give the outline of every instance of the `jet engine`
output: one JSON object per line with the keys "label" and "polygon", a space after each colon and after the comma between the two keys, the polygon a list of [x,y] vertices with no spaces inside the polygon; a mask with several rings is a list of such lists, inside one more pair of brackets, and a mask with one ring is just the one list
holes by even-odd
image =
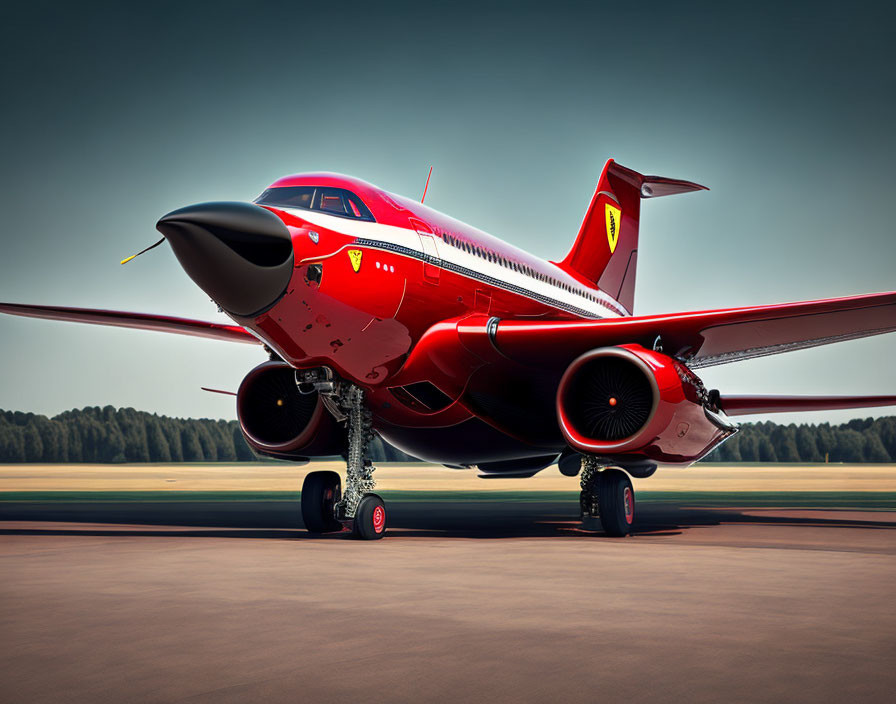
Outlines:
{"label": "jet engine", "polygon": [[668,463],[689,463],[703,456],[736,431],[736,427],[727,423],[714,410],[711,397],[698,377],[681,362],[660,352],[646,349],[638,344],[596,349],[585,353],[570,364],[560,382],[557,395],[557,412],[561,431],[572,448],[580,452],[599,456],[624,467],[643,465],[644,461]]}
{"label": "jet engine", "polygon": [[343,454],[346,447],[346,430],[327,409],[318,393],[302,394],[297,387],[294,369],[284,362],[273,361],[262,364],[250,371],[241,383],[237,395],[237,412],[242,432],[250,446],[258,453],[284,459],[303,460],[308,458]]}

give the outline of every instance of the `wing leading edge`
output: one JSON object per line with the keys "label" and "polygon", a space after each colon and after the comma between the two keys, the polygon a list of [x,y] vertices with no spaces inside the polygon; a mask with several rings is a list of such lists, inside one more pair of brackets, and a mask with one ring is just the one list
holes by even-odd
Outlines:
{"label": "wing leading edge", "polygon": [[683,360],[692,368],[707,367],[896,331],[896,291],[850,297],[761,306],[589,321],[500,321],[491,337],[496,348],[507,357],[523,363],[567,363],[594,347],[633,343],[649,347],[658,342],[665,353]]}
{"label": "wing leading edge", "polygon": [[128,312],[80,308],[23,304],[0,303],[0,312],[19,316],[136,329],[157,331],[225,341],[252,344],[262,344],[258,339],[240,326],[158,315]]}

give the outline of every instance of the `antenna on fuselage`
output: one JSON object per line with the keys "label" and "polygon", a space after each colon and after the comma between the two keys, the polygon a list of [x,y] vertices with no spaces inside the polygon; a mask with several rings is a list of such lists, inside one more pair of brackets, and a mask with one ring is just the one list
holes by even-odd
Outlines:
{"label": "antenna on fuselage", "polygon": [[423,204],[425,199],[433,168],[431,164],[429,171],[426,182],[422,198],[421,199],[421,204]]}
{"label": "antenna on fuselage", "polygon": [[[206,387],[199,387],[204,391],[220,394],[226,395],[237,396],[237,393],[229,391],[217,389]],[[282,406],[282,402],[278,400],[277,405]]]}
{"label": "antenna on fuselage", "polygon": [[165,240],[164,236],[162,239],[150,246],[142,250],[136,254],[121,260],[120,264],[123,265],[134,259],[139,256],[155,248],[162,244]]}

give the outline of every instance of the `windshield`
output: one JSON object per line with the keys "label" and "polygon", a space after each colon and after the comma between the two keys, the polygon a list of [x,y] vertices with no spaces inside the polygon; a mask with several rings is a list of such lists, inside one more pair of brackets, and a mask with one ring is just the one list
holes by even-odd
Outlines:
{"label": "windshield", "polygon": [[258,204],[320,211],[337,216],[368,221],[374,221],[373,216],[358,196],[344,189],[307,186],[287,187],[269,188],[254,202]]}

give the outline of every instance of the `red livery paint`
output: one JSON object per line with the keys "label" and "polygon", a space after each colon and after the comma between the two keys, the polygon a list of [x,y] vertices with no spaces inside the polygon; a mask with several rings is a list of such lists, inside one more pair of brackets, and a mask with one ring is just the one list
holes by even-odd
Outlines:
{"label": "red livery paint", "polygon": [[[557,414],[562,433],[571,447],[581,452],[599,456],[615,465],[637,464],[645,459],[666,464],[688,464],[704,456],[720,442],[734,433],[735,428],[707,409],[707,394],[701,382],[683,364],[664,354],[647,350],[638,345],[622,345],[617,347],[601,348],[584,354],[569,365],[560,382],[557,395]],[[577,403],[574,396],[581,393],[581,387],[590,385],[589,374],[616,371],[625,375],[625,367],[601,368],[608,361],[629,367],[633,374],[642,376],[646,383],[642,385],[645,410],[644,416],[634,422],[630,432],[610,438],[594,432],[594,427],[587,422],[587,405],[601,403],[600,394],[596,393],[585,399],[585,403]],[[619,414],[618,406],[634,403],[624,386],[615,392],[619,397],[607,395],[606,414]]]}

